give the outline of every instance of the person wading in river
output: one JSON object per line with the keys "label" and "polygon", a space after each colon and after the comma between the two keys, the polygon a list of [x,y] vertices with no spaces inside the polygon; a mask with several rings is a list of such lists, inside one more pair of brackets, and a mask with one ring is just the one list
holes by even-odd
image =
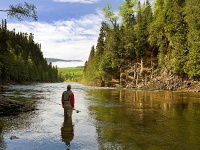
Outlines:
{"label": "person wading in river", "polygon": [[72,117],[72,113],[74,106],[74,101],[75,103],[74,96],[74,95],[72,91],[71,90],[71,85],[68,85],[67,88],[67,90],[62,93],[62,100],[61,98],[63,109],[64,107],[64,117],[67,118]]}

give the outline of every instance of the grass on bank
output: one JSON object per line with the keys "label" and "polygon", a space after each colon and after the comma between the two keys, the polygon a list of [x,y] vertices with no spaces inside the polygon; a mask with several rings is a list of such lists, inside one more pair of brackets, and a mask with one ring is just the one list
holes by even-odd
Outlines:
{"label": "grass on bank", "polygon": [[63,80],[63,81],[72,82],[79,82],[83,74],[83,71],[84,67],[82,66],[78,66],[80,67],[72,67],[62,68],[58,68],[58,73],[62,76]]}

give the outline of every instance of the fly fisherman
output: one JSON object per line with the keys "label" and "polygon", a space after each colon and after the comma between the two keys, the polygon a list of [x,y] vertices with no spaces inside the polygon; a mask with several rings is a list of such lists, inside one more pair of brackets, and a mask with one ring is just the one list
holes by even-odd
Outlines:
{"label": "fly fisherman", "polygon": [[72,117],[72,114],[74,106],[74,100],[75,102],[74,97],[74,95],[72,91],[71,90],[71,85],[68,85],[67,88],[67,90],[62,93],[62,97],[61,102],[62,100],[62,106],[64,109],[64,117],[67,118]]}

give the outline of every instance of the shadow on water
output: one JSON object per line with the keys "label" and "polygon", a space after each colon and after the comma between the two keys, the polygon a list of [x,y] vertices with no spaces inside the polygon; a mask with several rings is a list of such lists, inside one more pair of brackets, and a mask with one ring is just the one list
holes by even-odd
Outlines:
{"label": "shadow on water", "polygon": [[74,136],[74,130],[72,122],[72,118],[70,117],[71,118],[64,119],[63,126],[61,128],[61,133],[62,141],[65,142],[65,143],[67,147],[67,149],[70,149],[70,142],[73,140]]}

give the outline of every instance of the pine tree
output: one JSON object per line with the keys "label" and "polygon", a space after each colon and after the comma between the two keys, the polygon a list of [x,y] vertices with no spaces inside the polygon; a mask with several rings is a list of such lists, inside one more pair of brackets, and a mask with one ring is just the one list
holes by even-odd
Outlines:
{"label": "pine tree", "polygon": [[34,42],[34,38],[33,34],[28,35],[27,33],[21,33],[21,32],[16,34],[15,31],[11,31],[7,30],[6,20],[5,22],[3,19],[0,29],[0,42],[1,40],[0,49],[0,81],[3,82],[7,82],[11,81],[18,82],[35,82],[33,81],[42,82],[48,82],[52,81],[53,82],[58,81],[58,73],[57,68],[56,68],[52,66],[48,66],[47,62],[43,57],[43,55],[41,51],[41,45]]}
{"label": "pine tree", "polygon": [[146,33],[145,28],[146,28],[144,24],[143,23],[143,16],[142,12],[143,13],[141,9],[140,2],[138,2],[138,6],[136,20],[135,30],[136,40],[136,57],[138,58],[142,58],[143,55],[144,57],[145,51],[146,40],[145,33],[146,35],[145,31]]}
{"label": "pine tree", "polygon": [[187,45],[189,52],[188,54],[187,57],[188,58],[186,63],[185,70],[188,75],[192,77],[200,77],[200,38],[200,12],[200,1],[198,0],[186,0],[185,15],[185,21],[187,22],[188,28],[187,41],[188,39],[188,47]]}
{"label": "pine tree", "polygon": [[120,11],[119,13],[122,18],[122,22],[123,22],[122,24],[127,28],[134,25],[135,21],[134,11],[135,13],[136,11],[136,0],[126,0],[122,3],[123,4],[119,6]]}
{"label": "pine tree", "polygon": [[149,43],[147,39],[148,39],[149,34],[148,30],[148,26],[152,21],[152,12],[151,7],[148,1],[142,7],[141,9],[140,2],[138,2],[137,12],[136,19],[136,25],[134,27],[136,39],[135,43],[135,47],[136,57],[141,63],[141,73],[143,70],[144,58],[147,57],[147,53],[149,58],[149,52],[151,55],[151,48]]}
{"label": "pine tree", "polygon": [[8,47],[8,43],[7,43],[9,39],[7,32],[7,22],[6,20],[2,20],[2,23],[0,29],[0,39],[1,43],[0,48],[0,69],[1,81],[4,81],[8,79],[9,77],[9,68],[7,67],[10,67],[6,64],[9,64],[9,57],[8,59],[9,54]]}
{"label": "pine tree", "polygon": [[106,32],[107,26],[108,25],[104,22],[102,22],[99,35],[96,48],[96,57],[101,57],[104,52],[105,46],[105,42],[106,34],[107,30]]}
{"label": "pine tree", "polygon": [[90,63],[93,59],[95,55],[95,51],[94,44],[91,48],[88,60],[88,63]]}
{"label": "pine tree", "polygon": [[[121,42],[120,34],[119,31],[119,27],[117,26],[112,30],[110,30],[107,34],[105,42],[105,51],[102,59],[102,63],[101,65],[103,69],[103,70],[107,70],[109,72],[107,72],[108,74],[112,72],[113,74],[113,70],[118,70],[120,66],[120,55],[119,46]],[[117,75],[117,72],[116,73]]]}
{"label": "pine tree", "polygon": [[12,17],[16,18],[20,21],[22,21],[24,17],[25,18],[33,18],[36,22],[37,20],[37,14],[35,5],[27,3],[28,2],[24,2],[24,4],[18,3],[20,4],[14,5],[11,4],[9,7],[9,9],[5,10],[0,10],[0,11],[8,13],[7,14],[7,16],[12,18]]}
{"label": "pine tree", "polygon": [[170,70],[174,73],[181,75],[185,74],[184,73],[184,67],[186,59],[186,51],[187,53],[186,46],[186,40],[187,26],[183,16],[183,10],[182,6],[183,2],[181,3],[180,4],[179,0],[175,0],[171,1],[172,0],[166,0],[165,9],[165,16],[166,20],[165,27],[165,32],[167,36],[168,42],[169,40],[168,54],[170,59],[169,60],[168,65],[171,69]]}
{"label": "pine tree", "polygon": [[151,47],[157,47],[159,52],[158,53],[158,65],[165,70],[170,71],[167,61],[168,62],[170,58],[166,55],[168,52],[169,42],[166,35],[165,28],[166,21],[165,20],[165,9],[164,0],[155,0],[154,9],[153,21],[152,22],[148,27],[149,33],[148,41],[149,41]]}

